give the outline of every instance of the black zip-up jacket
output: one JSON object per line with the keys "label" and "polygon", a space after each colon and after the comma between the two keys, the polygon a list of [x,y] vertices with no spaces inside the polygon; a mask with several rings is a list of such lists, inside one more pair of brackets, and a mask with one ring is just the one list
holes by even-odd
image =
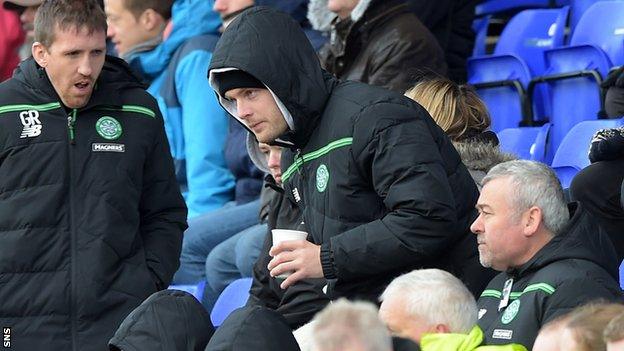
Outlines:
{"label": "black zip-up jacket", "polygon": [[[598,226],[596,220],[577,203],[569,204],[571,219],[564,229],[539,251],[535,256],[522,266],[501,273],[492,280],[478,301],[480,319],[478,323],[483,330],[486,344],[502,344],[517,343],[531,349],[541,326],[553,319],[570,311],[578,306],[597,299],[622,301],[622,293],[618,284],[618,262],[613,245],[608,237]],[[503,290],[506,280],[513,278],[513,283],[507,305],[499,310],[499,305],[504,296]]]}
{"label": "black zip-up jacket", "polygon": [[45,73],[31,58],[21,63],[13,78],[0,85],[0,302],[0,326],[10,328],[11,350],[105,350],[108,341],[124,317],[152,293],[168,285],[179,264],[182,231],[186,228],[186,209],[174,176],[173,166],[161,116],[156,103],[120,59],[108,57],[90,100],[83,109],[65,110]]}
{"label": "black zip-up jacket", "polygon": [[[475,217],[474,205],[478,196],[476,185],[447,137],[421,106],[397,93],[356,82],[342,82],[322,70],[314,52],[295,22],[287,16],[269,9],[258,7],[245,11],[232,22],[217,44],[210,67],[212,86],[218,85],[216,69],[235,68],[250,73],[264,83],[277,97],[294,123],[294,129],[282,136],[281,140],[292,144],[295,151],[285,150],[282,156],[283,183],[287,194],[302,207],[310,241],[321,246],[321,261],[325,278],[336,284],[329,292],[331,298],[346,297],[376,301],[384,288],[394,277],[419,267],[439,267],[455,273],[478,295],[492,275],[478,264],[476,241],[468,226]],[[221,103],[231,109],[231,104],[221,98]]]}

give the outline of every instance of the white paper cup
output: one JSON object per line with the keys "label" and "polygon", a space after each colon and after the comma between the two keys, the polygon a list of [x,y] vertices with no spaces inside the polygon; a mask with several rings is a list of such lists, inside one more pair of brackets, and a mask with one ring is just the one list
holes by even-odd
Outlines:
{"label": "white paper cup", "polygon": [[[289,241],[306,240],[308,233],[303,231],[292,230],[284,229],[272,229],[272,237],[273,247],[284,241]],[[291,275],[291,274],[295,272],[289,271],[276,276],[276,278],[284,279]]]}

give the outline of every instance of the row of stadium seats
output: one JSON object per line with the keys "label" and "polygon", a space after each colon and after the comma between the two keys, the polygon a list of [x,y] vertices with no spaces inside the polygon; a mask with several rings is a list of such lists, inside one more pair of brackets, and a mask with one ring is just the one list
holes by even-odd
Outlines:
{"label": "row of stadium seats", "polygon": [[550,141],[546,147],[546,160],[553,159],[556,151],[570,129],[581,121],[597,119],[603,100],[600,83],[612,68],[624,63],[624,1],[597,1],[583,12],[572,33],[569,45],[564,45],[566,22],[570,12],[570,6],[554,9],[537,9],[525,10],[515,15],[503,30],[493,55],[473,56],[468,63],[468,82],[473,85],[488,107],[492,116],[492,129],[497,132],[507,128],[513,128],[523,125],[550,123]]}

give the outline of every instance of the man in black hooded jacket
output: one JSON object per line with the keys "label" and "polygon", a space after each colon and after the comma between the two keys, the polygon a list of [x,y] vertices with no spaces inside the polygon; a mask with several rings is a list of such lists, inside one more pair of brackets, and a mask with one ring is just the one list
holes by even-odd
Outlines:
{"label": "man in black hooded jacket", "polygon": [[10,348],[16,350],[102,350],[124,317],[152,293],[167,286],[177,268],[183,230],[186,226],[186,209],[174,177],[173,165],[157,104],[121,60],[105,57],[106,17],[94,0],[47,0],[40,6],[35,23],[35,42],[32,51],[34,57],[21,63],[13,78],[0,85],[0,298],[0,325],[10,333]]}
{"label": "man in black hooded jacket", "polygon": [[282,156],[282,179],[287,195],[302,208],[309,241],[285,242],[271,249],[270,275],[274,277],[289,270],[295,272],[280,284],[284,290],[305,278],[326,278],[329,284],[327,292],[329,298],[346,297],[375,301],[388,282],[402,273],[418,267],[437,267],[451,271],[463,279],[474,294],[478,294],[491,275],[477,263],[476,244],[467,227],[475,214],[473,207],[478,194],[475,184],[449,140],[422,107],[399,94],[357,82],[343,82],[323,71],[313,49],[296,23],[286,15],[266,8],[258,7],[244,11],[228,26],[214,52],[209,72],[209,79],[223,106],[255,135],[259,142],[282,144],[287,147]]}

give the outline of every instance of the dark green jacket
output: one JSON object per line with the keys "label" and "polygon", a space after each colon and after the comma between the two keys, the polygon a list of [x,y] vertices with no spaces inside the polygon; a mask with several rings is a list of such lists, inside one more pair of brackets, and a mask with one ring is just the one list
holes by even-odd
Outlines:
{"label": "dark green jacket", "polygon": [[158,107],[121,60],[108,57],[89,103],[82,109],[65,110],[46,75],[31,58],[21,64],[14,77],[0,85],[0,302],[0,326],[11,328],[11,348],[15,350],[105,350],[108,341],[124,317],[152,293],[167,286],[178,265],[182,233],[186,226],[186,208],[175,180],[172,161]]}
{"label": "dark green jacket", "polygon": [[[622,301],[622,295],[618,282],[618,261],[611,241],[599,227],[591,216],[574,202],[570,207],[571,219],[562,232],[556,236],[531,259],[522,266],[499,274],[490,282],[478,301],[480,319],[478,323],[485,335],[486,344],[497,344],[520,343],[530,350],[540,328],[549,321],[583,304],[597,299]],[[514,279],[507,307],[499,309],[499,304],[503,296],[503,288],[507,279]]]}

